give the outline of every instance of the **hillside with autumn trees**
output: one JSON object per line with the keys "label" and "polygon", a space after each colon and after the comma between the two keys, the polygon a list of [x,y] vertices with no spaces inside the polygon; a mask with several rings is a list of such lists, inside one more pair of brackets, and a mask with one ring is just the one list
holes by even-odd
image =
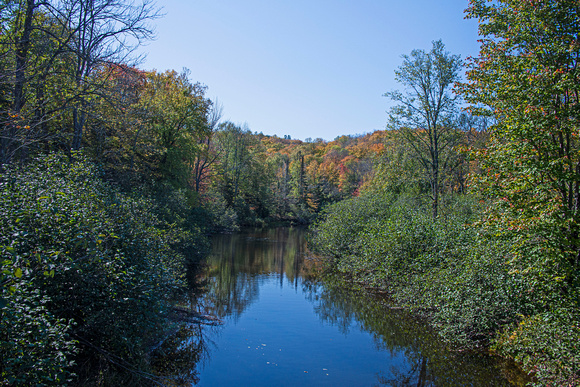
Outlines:
{"label": "hillside with autumn trees", "polygon": [[[405,56],[394,76],[402,88],[385,94],[394,104],[386,117],[387,129],[365,134],[337,137],[333,141],[267,136],[243,124],[223,120],[220,102],[207,97],[207,89],[187,70],[146,71],[139,68],[133,49],[153,36],[151,23],[161,15],[153,3],[100,0],[42,1],[26,0],[0,2],[0,354],[0,385],[154,385],[177,371],[157,361],[168,353],[155,345],[175,327],[168,323],[176,299],[195,284],[195,267],[207,250],[209,233],[235,231],[245,226],[311,225],[310,248],[325,258],[327,270],[389,294],[394,303],[422,317],[451,345],[466,350],[483,349],[518,363],[537,385],[578,385],[580,381],[580,136],[579,11],[577,1],[470,1],[466,14],[480,23],[481,49],[479,56],[465,60],[448,52],[442,41],[434,41],[430,51],[416,50]],[[196,347],[179,348],[193,363],[200,359]]]}

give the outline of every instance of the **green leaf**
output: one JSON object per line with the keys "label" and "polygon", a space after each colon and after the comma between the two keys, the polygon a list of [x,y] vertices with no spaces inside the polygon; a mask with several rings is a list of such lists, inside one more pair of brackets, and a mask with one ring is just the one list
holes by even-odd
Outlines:
{"label": "green leaf", "polygon": [[17,268],[14,273],[14,276],[18,278],[21,278],[23,273],[21,269],[19,268]]}

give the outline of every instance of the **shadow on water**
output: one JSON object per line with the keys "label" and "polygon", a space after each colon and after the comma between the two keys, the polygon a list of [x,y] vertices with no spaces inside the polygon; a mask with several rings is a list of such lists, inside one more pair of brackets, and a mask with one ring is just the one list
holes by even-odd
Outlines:
{"label": "shadow on water", "polygon": [[[193,324],[187,324],[164,343],[166,353],[174,353],[175,357],[164,370],[165,375],[178,375],[175,385],[198,383],[205,385],[227,384],[235,381],[237,385],[359,385],[418,386],[504,386],[525,384],[526,380],[516,369],[484,354],[451,350],[420,321],[411,317],[406,311],[390,307],[386,299],[363,290],[354,290],[339,278],[312,276],[312,270],[304,270],[312,262],[306,255],[305,230],[297,228],[277,228],[264,230],[246,230],[239,234],[214,235],[211,255],[206,260],[204,276],[196,275],[198,284],[203,284],[203,292],[194,289],[183,301],[181,305],[199,316],[215,316],[224,322],[222,326],[215,326],[200,320]],[[252,339],[252,331],[264,344],[267,337],[273,337],[266,348],[276,345],[285,351],[276,354],[276,367],[263,368],[254,364],[250,353],[237,349],[236,343]],[[317,379],[313,372],[301,371],[298,375],[290,365],[297,357],[313,364],[327,355],[334,364],[352,365],[352,371],[346,371],[347,366],[334,367],[345,373],[342,377],[325,374]],[[367,337],[373,345],[353,353],[345,340],[361,341]],[[329,345],[326,354],[324,344],[318,345],[323,335],[335,335],[327,343],[345,342],[346,349]],[[250,371],[261,376],[259,383],[248,375]],[[285,337],[291,342],[302,341],[293,347],[281,339]],[[302,313],[294,327],[287,322],[294,321],[298,313]],[[301,353],[301,344],[304,352],[316,350],[317,355]],[[275,317],[269,316],[272,308],[276,309]],[[229,373],[229,379],[215,379]],[[347,381],[345,375],[354,378]]]}

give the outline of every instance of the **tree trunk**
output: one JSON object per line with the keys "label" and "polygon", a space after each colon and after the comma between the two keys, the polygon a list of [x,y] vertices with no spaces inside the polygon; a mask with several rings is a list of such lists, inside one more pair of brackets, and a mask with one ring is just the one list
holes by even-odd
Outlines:
{"label": "tree trunk", "polygon": [[[16,116],[15,118],[20,119],[20,113],[25,103],[24,88],[26,81],[26,71],[28,55],[28,51],[30,46],[30,36],[32,29],[32,22],[34,14],[34,10],[36,7],[35,0],[27,0],[22,33],[15,43],[15,64],[13,92],[12,111]],[[17,151],[18,147],[17,142],[17,131],[16,124],[7,124],[1,136],[0,163],[9,163],[12,159]]]}
{"label": "tree trunk", "polygon": [[86,112],[83,110],[76,107],[73,110],[73,122],[74,130],[72,143],[71,150],[75,151],[81,149],[82,141],[83,129],[85,124],[86,118]]}
{"label": "tree trunk", "polygon": [[25,102],[24,92],[25,78],[25,74],[27,62],[28,51],[30,44],[30,36],[32,28],[32,21],[34,14],[34,10],[36,7],[35,0],[26,0],[26,11],[22,35],[16,45],[16,54],[15,63],[16,61],[14,92],[13,111],[17,114],[20,112]]}

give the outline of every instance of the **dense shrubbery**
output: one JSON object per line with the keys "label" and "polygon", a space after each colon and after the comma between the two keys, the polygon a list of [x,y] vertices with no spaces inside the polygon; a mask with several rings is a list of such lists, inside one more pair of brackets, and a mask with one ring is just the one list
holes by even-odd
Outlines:
{"label": "dense shrubbery", "polygon": [[580,360],[577,355],[580,329],[577,307],[573,298],[566,298],[560,293],[559,305],[545,299],[555,297],[553,287],[537,287],[537,277],[512,269],[507,263],[512,255],[513,241],[486,227],[473,222],[482,216],[481,204],[467,196],[459,196],[443,210],[439,219],[432,220],[429,204],[403,196],[396,198],[392,195],[375,193],[333,205],[315,226],[311,236],[311,247],[320,254],[330,257],[334,269],[370,286],[379,286],[389,291],[396,302],[425,317],[447,339],[467,348],[493,345],[497,353],[514,358],[536,375],[540,383],[575,383]]}
{"label": "dense shrubbery", "polygon": [[3,359],[0,369],[2,384],[62,384],[69,379],[90,377],[101,359],[110,366],[118,365],[132,378],[148,370],[146,352],[166,327],[166,315],[171,299],[183,284],[185,257],[175,249],[188,233],[154,215],[160,209],[153,202],[121,194],[98,178],[98,172],[78,154],[72,163],[66,156],[52,155],[38,158],[24,168],[15,165],[7,166],[0,180],[0,249],[2,268],[0,349]]}

